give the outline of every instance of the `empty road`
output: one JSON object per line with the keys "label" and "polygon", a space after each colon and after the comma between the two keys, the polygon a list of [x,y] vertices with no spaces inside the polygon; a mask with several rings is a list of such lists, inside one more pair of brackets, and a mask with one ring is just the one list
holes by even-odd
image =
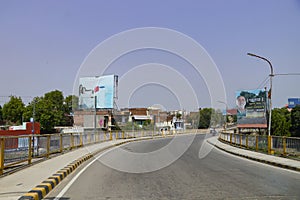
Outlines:
{"label": "empty road", "polygon": [[[55,199],[59,194],[64,200],[71,199],[160,199],[300,199],[300,173],[287,170],[259,163],[231,155],[214,148],[205,158],[199,160],[199,150],[204,140],[205,135],[197,135],[192,143],[184,154],[178,159],[170,165],[159,170],[146,173],[131,173],[119,171],[106,166],[100,160],[116,163],[120,166],[129,164],[127,157],[122,155],[121,150],[125,150],[129,152],[134,152],[138,154],[152,152],[165,146],[171,142],[172,138],[157,139],[130,143],[109,150],[98,155],[99,160],[89,162],[80,167],[76,172],[65,179],[52,191],[48,195],[46,199]],[[182,143],[186,142],[186,138],[192,136],[179,136]]]}

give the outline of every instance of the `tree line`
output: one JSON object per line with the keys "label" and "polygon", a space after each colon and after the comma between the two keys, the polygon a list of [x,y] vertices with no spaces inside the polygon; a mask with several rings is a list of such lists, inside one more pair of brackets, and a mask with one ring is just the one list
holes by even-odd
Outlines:
{"label": "tree line", "polygon": [[[271,129],[271,134],[277,136],[300,137],[300,104],[290,111],[286,107],[280,108],[275,108],[272,110]],[[212,108],[204,108],[198,111],[200,112],[196,115],[190,116],[187,118],[187,122],[196,124],[194,128],[204,129],[208,128],[212,126],[218,126],[225,123],[225,118],[220,111]],[[235,120],[233,121],[236,122],[236,116],[231,116],[227,116],[226,121],[229,122],[231,117]]]}
{"label": "tree line", "polygon": [[276,108],[272,110],[272,112],[271,131],[272,135],[281,136],[285,136],[300,137],[300,105],[298,105],[290,111],[289,112],[287,108]]}
{"label": "tree line", "polygon": [[40,123],[41,127],[41,132],[46,133],[52,133],[55,126],[73,126],[72,107],[72,103],[75,96],[71,95],[64,97],[61,91],[56,90],[47,93],[40,97],[35,97],[26,106],[23,102],[21,97],[11,96],[9,101],[3,105],[3,107],[0,106],[0,123],[3,125],[19,125],[23,122],[29,122],[32,117],[35,121]]}
{"label": "tree line", "polygon": [[[42,133],[48,133],[53,132],[53,128],[56,126],[72,126],[73,124],[72,110],[78,106],[78,97],[71,95],[64,97],[61,91],[56,90],[47,93],[40,97],[36,97],[26,105],[22,101],[21,97],[11,96],[9,101],[2,106],[0,104],[0,125],[19,125],[23,122],[29,122],[31,118],[40,123]],[[272,117],[271,134],[278,136],[285,136],[300,137],[300,104],[290,111],[286,108],[274,108],[272,111]],[[185,121],[195,125],[195,128],[208,128],[212,126],[220,126],[224,124],[225,118],[220,110],[216,110],[212,108],[203,108],[195,115],[189,115]],[[227,115],[227,122],[229,120]]]}

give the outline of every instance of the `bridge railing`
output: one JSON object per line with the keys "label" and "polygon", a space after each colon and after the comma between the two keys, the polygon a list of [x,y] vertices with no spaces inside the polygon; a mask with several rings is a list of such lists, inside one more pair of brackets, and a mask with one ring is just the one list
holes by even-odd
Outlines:
{"label": "bridge railing", "polygon": [[[232,145],[242,147],[247,149],[252,150],[263,152],[268,152],[268,145],[270,145],[271,149],[271,154],[274,154],[287,157],[287,156],[293,158],[300,159],[300,138],[294,137],[272,136],[271,135],[271,140],[268,140],[268,136],[264,135],[257,135],[237,134],[231,133],[221,132],[219,136],[219,140],[225,142],[226,142]],[[268,141],[272,142],[270,143],[272,144],[268,144]]]}
{"label": "bridge railing", "polygon": [[0,136],[0,175],[2,175],[5,169],[12,169],[20,165],[24,165],[41,160],[42,159],[48,158],[52,155],[65,152],[84,146],[111,140],[124,139],[132,138],[165,136],[186,133],[196,133],[198,130],[167,130],[159,131],[161,130],[151,131],[147,130],[131,131],[98,131],[90,130],[90,131],[67,133],[47,134],[35,135],[13,136]]}

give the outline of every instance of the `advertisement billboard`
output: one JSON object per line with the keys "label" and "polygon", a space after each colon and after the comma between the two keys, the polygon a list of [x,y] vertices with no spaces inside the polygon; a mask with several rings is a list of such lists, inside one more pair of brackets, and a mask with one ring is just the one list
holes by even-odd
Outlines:
{"label": "advertisement billboard", "polygon": [[84,77],[80,78],[79,83],[79,108],[82,109],[112,109],[114,105],[114,98],[117,80],[117,76],[113,75],[105,75],[107,76],[91,77]]}
{"label": "advertisement billboard", "polygon": [[288,101],[288,108],[293,108],[298,105],[300,105],[300,98],[289,98]]}
{"label": "advertisement billboard", "polygon": [[267,125],[266,113],[267,103],[267,92],[263,89],[258,89],[254,90],[248,90],[236,91],[236,95],[237,115],[237,121],[238,125],[253,125],[248,127],[255,127],[255,125],[262,127],[261,125]]}

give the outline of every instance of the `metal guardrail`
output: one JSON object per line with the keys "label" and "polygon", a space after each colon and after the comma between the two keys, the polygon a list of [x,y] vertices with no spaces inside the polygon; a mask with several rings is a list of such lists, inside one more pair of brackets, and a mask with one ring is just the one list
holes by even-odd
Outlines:
{"label": "metal guardrail", "polygon": [[[268,136],[264,135],[253,135],[239,134],[221,132],[219,136],[220,140],[236,146],[242,147],[253,150],[263,152],[268,152],[268,145],[270,145],[271,150],[269,153],[272,154],[282,155],[282,156],[295,158],[300,159],[300,138],[292,137],[290,137],[270,136],[270,138],[268,141]],[[270,140],[270,144],[269,143]]]}
{"label": "metal guardrail", "polygon": [[22,164],[31,164],[32,162],[41,158],[49,158],[50,155],[54,154],[63,153],[70,150],[88,145],[112,140],[133,138],[148,137],[162,136],[173,135],[177,134],[199,132],[196,130],[169,130],[165,131],[109,131],[111,132],[105,131],[91,131],[68,133],[64,133],[41,135],[8,136],[0,136],[0,175],[2,175],[5,169],[15,167]]}

